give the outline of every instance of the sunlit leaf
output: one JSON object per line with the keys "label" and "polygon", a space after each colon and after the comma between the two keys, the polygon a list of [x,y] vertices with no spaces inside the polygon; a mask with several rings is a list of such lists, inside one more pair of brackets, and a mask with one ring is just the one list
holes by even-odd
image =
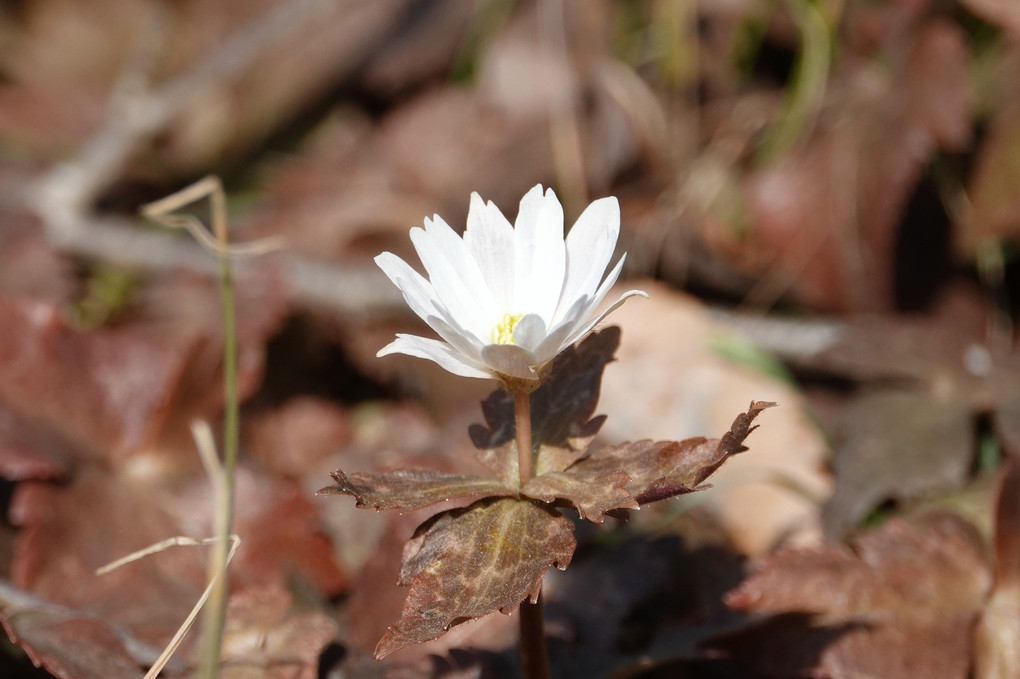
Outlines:
{"label": "sunlit leaf", "polygon": [[385,473],[356,473],[346,474],[340,470],[330,473],[337,484],[318,490],[319,495],[347,494],[355,498],[359,507],[370,507],[382,510],[410,511],[455,498],[486,496],[503,496],[514,495],[518,492],[491,477],[452,474],[420,470],[401,470]]}
{"label": "sunlit leaf", "polygon": [[509,613],[526,599],[534,603],[540,591],[543,575],[551,565],[565,570],[576,546],[572,523],[556,511],[530,501],[506,498],[480,501],[467,508],[440,513],[421,526],[405,548],[399,583],[411,586],[400,620],[388,630],[376,648],[375,656],[381,658],[406,645],[437,638],[454,625],[497,611]]}

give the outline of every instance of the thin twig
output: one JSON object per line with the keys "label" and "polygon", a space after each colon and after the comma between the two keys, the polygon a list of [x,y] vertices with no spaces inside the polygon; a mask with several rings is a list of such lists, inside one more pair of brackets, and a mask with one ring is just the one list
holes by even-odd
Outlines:
{"label": "thin twig", "polygon": [[164,128],[211,85],[239,74],[262,52],[281,37],[311,18],[313,10],[329,6],[322,0],[296,0],[278,4],[227,39],[210,55],[195,62],[195,66],[152,91],[138,92],[132,87],[111,103],[109,115],[101,128],[73,159],[44,176],[33,189],[30,201],[36,213],[41,216],[54,241],[60,244],[73,239],[84,229],[79,216],[88,213],[89,203],[106,187],[116,181],[119,172],[140,143]]}
{"label": "thin twig", "polygon": [[[314,19],[318,10],[332,6],[323,0],[299,0],[279,4],[241,29],[207,57],[196,60],[194,66],[158,88],[146,91],[157,42],[151,35],[160,24],[158,15],[143,28],[138,58],[129,59],[103,124],[73,157],[17,191],[21,203],[40,218],[51,243],[65,251],[81,257],[103,260],[145,271],[185,270],[212,276],[219,272],[216,262],[208,260],[193,243],[141,229],[135,220],[92,214],[91,207],[99,193],[116,181],[122,168],[141,143],[164,128],[214,83],[235,76],[283,35]],[[399,315],[405,308],[398,292],[373,265],[356,265],[340,267],[294,255],[278,254],[271,257],[294,300],[307,306],[335,310],[343,316]]]}
{"label": "thin twig", "polygon": [[[219,568],[211,570],[208,583],[202,594],[168,644],[146,673],[144,679],[154,679],[162,670],[176,651],[208,599],[226,579],[227,568],[240,544],[240,537],[230,533],[227,538],[230,546],[218,564]],[[231,478],[217,459],[215,444],[211,429],[205,421],[195,421],[190,425],[199,454],[214,490],[214,495],[218,500],[228,493]],[[174,546],[220,545],[225,543],[222,534],[209,538],[197,539],[185,536],[172,537],[118,559],[98,569],[95,574],[102,575],[131,562]]]}

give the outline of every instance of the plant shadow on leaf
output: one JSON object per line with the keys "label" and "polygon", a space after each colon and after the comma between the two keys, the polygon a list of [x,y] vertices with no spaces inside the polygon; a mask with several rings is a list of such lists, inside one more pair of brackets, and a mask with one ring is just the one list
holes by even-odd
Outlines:
{"label": "plant shadow on leaf", "polygon": [[[536,452],[536,475],[552,471],[563,471],[583,454],[605,421],[605,416],[592,417],[599,399],[602,376],[605,367],[612,359],[620,341],[620,328],[613,326],[591,335],[577,346],[566,349],[555,359],[549,378],[531,395],[532,435]],[[511,485],[517,482],[517,449],[516,451],[513,394],[501,389],[493,392],[481,403],[486,425],[477,424],[470,426],[469,433],[478,451],[479,459]]]}

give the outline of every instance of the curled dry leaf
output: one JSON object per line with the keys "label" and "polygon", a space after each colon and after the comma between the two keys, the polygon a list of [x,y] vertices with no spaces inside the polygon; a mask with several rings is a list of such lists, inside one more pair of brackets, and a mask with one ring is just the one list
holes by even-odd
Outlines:
{"label": "curled dry leaf", "polygon": [[[603,448],[581,460],[553,479],[572,478],[573,484],[562,483],[552,492],[578,507],[584,517],[600,522],[604,516],[590,517],[592,509],[606,507],[602,512],[618,509],[632,509],[644,504],[703,489],[703,482],[732,455],[747,450],[742,441],[757,427],[751,424],[761,411],[777,405],[769,402],[752,402],[747,412],[737,416],[728,432],[719,439],[692,438],[681,441],[641,441]],[[544,476],[535,479],[523,489],[530,496],[532,483],[547,494],[553,483],[543,483]],[[578,480],[599,478],[612,483],[581,485]],[[612,507],[614,497],[622,497],[622,501]]]}
{"label": "curled dry leaf", "polygon": [[994,538],[994,588],[974,632],[974,679],[1005,679],[1014,676],[1020,664],[1020,459],[1011,455],[1006,461],[1006,470],[999,487]]}
{"label": "curled dry leaf", "polygon": [[527,500],[505,498],[480,501],[464,509],[443,512],[421,526],[405,548],[399,583],[411,586],[400,620],[388,630],[376,648],[375,655],[379,659],[406,645],[437,638],[454,625],[497,611],[508,613],[526,599],[534,603],[540,591],[543,575],[550,566],[566,569],[576,546],[572,523],[558,512]]}
{"label": "curled dry leaf", "polygon": [[725,653],[757,676],[821,676],[843,679],[862,676],[904,679],[926,676],[965,679],[970,666],[970,629],[991,583],[983,543],[973,527],[951,514],[932,514],[919,523],[894,520],[860,538],[849,548],[827,543],[810,549],[783,549],[767,559],[759,571],[726,596],[726,604],[750,614],[779,616],[762,626],[753,626],[712,641],[708,646]]}

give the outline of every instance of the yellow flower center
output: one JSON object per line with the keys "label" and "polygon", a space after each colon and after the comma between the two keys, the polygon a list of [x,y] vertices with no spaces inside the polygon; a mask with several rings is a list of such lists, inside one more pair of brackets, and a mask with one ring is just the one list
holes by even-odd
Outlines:
{"label": "yellow flower center", "polygon": [[519,321],[523,318],[523,314],[512,315],[508,313],[504,313],[502,317],[495,327],[491,330],[491,336],[493,344],[502,344],[500,345],[512,344],[517,345],[512,335]]}

